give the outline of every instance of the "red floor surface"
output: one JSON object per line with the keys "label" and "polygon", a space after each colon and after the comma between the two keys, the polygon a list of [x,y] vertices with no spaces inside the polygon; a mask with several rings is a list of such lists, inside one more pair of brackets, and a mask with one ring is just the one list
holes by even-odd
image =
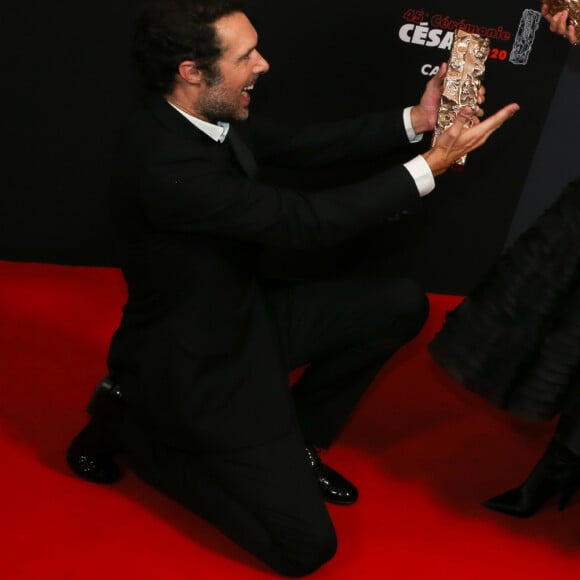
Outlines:
{"label": "red floor surface", "polygon": [[[85,422],[84,408],[96,382],[104,374],[107,343],[118,321],[125,288],[117,270],[0,262],[0,435],[2,522],[0,577],[12,580],[45,578],[74,579],[256,579],[276,577],[209,526],[128,473],[119,485],[100,487],[83,482],[69,473],[63,456],[68,441]],[[574,578],[580,577],[580,494],[564,512],[558,512],[553,502],[530,520],[517,520],[482,509],[481,500],[519,482],[529,471],[551,435],[552,424],[527,424],[513,420],[456,387],[430,360],[424,347],[442,323],[444,312],[458,302],[458,298],[433,295],[431,316],[421,336],[401,351],[384,368],[336,444],[325,456],[328,462],[357,482],[361,500],[353,507],[329,506],[340,538],[338,555],[312,579],[444,579],[448,580]]]}

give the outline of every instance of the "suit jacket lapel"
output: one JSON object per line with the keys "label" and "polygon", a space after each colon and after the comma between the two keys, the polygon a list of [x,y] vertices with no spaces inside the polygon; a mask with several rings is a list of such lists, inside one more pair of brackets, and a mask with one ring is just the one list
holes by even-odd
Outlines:
{"label": "suit jacket lapel", "polygon": [[233,125],[230,125],[226,141],[230,143],[235,156],[238,162],[246,174],[251,178],[256,178],[259,171],[259,168],[253,155],[249,148],[243,140],[237,130]]}
{"label": "suit jacket lapel", "polygon": [[[157,115],[165,125],[187,138],[194,136],[201,135],[208,139],[210,139],[190,123],[186,118],[181,115],[171,107],[164,98],[155,96],[150,100],[150,105]],[[234,154],[236,160],[246,175],[251,178],[255,178],[259,172],[259,168],[252,153],[235,127],[230,125],[227,137],[224,146],[229,143]]]}

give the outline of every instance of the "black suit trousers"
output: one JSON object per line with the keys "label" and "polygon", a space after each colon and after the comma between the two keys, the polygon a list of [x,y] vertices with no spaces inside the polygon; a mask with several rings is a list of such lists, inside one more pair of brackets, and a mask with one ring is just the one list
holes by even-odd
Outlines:
{"label": "black suit trousers", "polygon": [[312,572],[332,557],[336,549],[335,531],[304,451],[305,442],[325,447],[330,445],[359,399],[389,356],[418,333],[427,317],[428,305],[426,297],[412,282],[387,278],[368,280],[345,280],[298,284],[280,282],[263,284],[263,292],[279,353],[288,370],[307,364],[307,369],[292,389],[297,421],[284,436],[257,446],[225,452],[199,453],[172,448],[128,416],[124,424],[123,438],[133,469],[144,479],[195,513],[214,524],[231,539],[284,576],[299,576]]}
{"label": "black suit trousers", "polygon": [[358,401],[388,358],[404,344],[413,338],[422,327],[428,314],[428,301],[423,292],[410,280],[391,278],[335,280],[301,284],[273,284],[266,292],[268,305],[280,340],[280,349],[287,369],[292,370],[303,365],[308,365],[305,372],[294,386],[292,392],[301,429],[307,442],[325,448],[330,446]]}

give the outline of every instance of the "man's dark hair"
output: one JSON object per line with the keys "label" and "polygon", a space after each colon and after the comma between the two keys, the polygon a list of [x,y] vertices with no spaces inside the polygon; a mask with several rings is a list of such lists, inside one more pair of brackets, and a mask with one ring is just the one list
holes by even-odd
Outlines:
{"label": "man's dark hair", "polygon": [[179,64],[185,60],[194,60],[198,68],[206,73],[208,82],[219,76],[216,63],[222,52],[216,35],[214,23],[222,17],[243,10],[243,3],[239,0],[152,0],[146,4],[137,19],[132,51],[132,56],[145,88],[156,92],[165,93],[172,89]]}

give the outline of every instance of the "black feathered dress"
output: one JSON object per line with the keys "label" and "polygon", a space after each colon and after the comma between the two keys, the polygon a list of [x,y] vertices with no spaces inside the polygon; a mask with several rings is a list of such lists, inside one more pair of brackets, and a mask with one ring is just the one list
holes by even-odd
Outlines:
{"label": "black feathered dress", "polygon": [[435,361],[463,386],[487,399],[496,406],[522,418],[531,419],[550,419],[559,414],[566,415],[577,433],[572,437],[580,448],[580,178],[568,185],[560,196],[502,256],[468,296],[453,310],[447,313],[444,325],[429,345],[429,351]]}

